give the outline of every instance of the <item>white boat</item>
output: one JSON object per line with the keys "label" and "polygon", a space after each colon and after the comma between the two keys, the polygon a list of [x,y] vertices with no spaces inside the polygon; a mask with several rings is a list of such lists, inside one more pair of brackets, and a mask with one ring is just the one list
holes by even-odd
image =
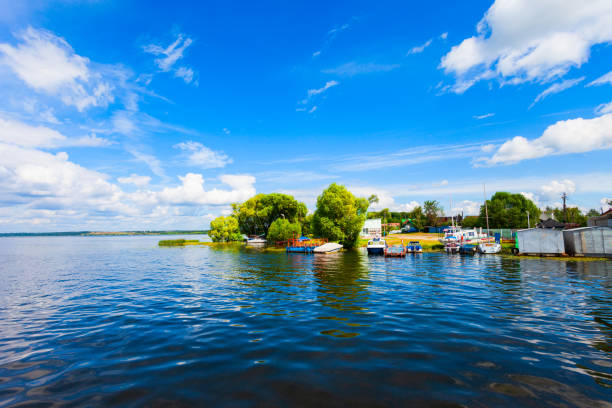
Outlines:
{"label": "white boat", "polygon": [[[480,253],[485,254],[495,254],[501,252],[501,243],[493,241],[489,238],[488,240],[482,242],[478,245],[478,249]],[[486,191],[484,183],[483,185],[483,190],[485,210],[485,215],[487,223],[487,236],[489,233],[489,227],[488,212],[486,196]],[[501,241],[501,236],[500,239]]]}
{"label": "white boat", "polygon": [[367,251],[369,255],[384,255],[384,252],[387,246],[385,240],[381,238],[373,238],[368,242],[367,247]]}
{"label": "white boat", "polygon": [[484,241],[488,238],[488,234],[484,233],[482,228],[478,228],[464,229],[458,226],[453,226],[444,230],[444,236],[438,240],[443,244],[450,242],[457,242],[467,244],[477,244]]}
{"label": "white boat", "polygon": [[246,244],[249,245],[265,245],[267,242],[265,238],[259,237],[250,237],[246,238]]}
{"label": "white boat", "polygon": [[324,244],[319,246],[315,248],[314,248],[313,252],[316,253],[327,253],[336,252],[340,251],[343,247],[341,244],[335,243],[326,243]]}
{"label": "white boat", "polygon": [[480,253],[487,254],[495,254],[500,252],[501,250],[501,244],[500,244],[496,242],[483,242],[478,245],[478,249]]}

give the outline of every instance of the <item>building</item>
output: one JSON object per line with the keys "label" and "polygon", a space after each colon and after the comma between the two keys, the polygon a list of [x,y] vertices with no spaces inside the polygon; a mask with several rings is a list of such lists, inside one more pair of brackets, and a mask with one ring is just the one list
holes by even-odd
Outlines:
{"label": "building", "polygon": [[517,230],[516,234],[518,245],[519,253],[525,254],[544,255],[559,255],[565,253],[565,248],[563,232],[561,229],[551,228],[532,228],[530,229]]}
{"label": "building", "polygon": [[375,219],[367,219],[364,224],[361,231],[360,236],[363,238],[380,237],[382,234],[382,221],[379,217]]}
{"label": "building", "polygon": [[612,258],[612,228],[608,227],[584,227],[580,228],[570,229],[562,231],[566,250],[568,254],[580,256],[605,257]]}
{"label": "building", "polygon": [[588,227],[612,227],[612,208],[605,212],[600,216],[596,217],[592,217],[588,219],[587,224]]}

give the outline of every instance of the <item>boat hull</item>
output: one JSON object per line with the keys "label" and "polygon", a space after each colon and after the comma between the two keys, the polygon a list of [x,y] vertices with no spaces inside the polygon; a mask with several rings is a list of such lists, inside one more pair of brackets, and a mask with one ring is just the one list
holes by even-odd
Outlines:
{"label": "boat hull", "polygon": [[368,255],[384,255],[384,247],[368,247],[367,249]]}
{"label": "boat hull", "polygon": [[500,252],[501,252],[501,245],[497,243],[492,244],[490,243],[488,244],[480,244],[478,247],[479,252],[483,254],[496,254]]}

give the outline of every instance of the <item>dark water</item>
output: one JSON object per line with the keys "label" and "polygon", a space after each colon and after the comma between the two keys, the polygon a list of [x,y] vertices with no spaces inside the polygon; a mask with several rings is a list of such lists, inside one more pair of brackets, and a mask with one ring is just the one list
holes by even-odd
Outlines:
{"label": "dark water", "polygon": [[46,237],[42,238],[0,238],[0,405],[71,406],[456,406],[612,407],[612,262],[562,262],[547,260],[514,260],[498,257],[466,257],[429,253],[401,259],[370,258],[361,251],[320,256],[261,252],[254,250],[222,250],[203,247],[157,248],[157,237]]}

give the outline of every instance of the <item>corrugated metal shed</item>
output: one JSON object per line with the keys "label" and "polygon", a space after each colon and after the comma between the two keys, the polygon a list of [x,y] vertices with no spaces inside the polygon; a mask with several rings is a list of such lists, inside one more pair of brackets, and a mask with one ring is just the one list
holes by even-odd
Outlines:
{"label": "corrugated metal shed", "polygon": [[582,227],[563,231],[565,247],[569,255],[579,255],[599,257],[612,257],[612,228],[608,227]]}
{"label": "corrugated metal shed", "polygon": [[612,227],[612,209],[610,210],[600,216],[596,217],[592,217],[588,219],[587,224],[590,227]]}
{"label": "corrugated metal shed", "polygon": [[565,248],[563,235],[563,231],[554,229],[533,228],[531,229],[518,230],[516,234],[520,253],[529,254],[550,254],[552,255],[565,253]]}

